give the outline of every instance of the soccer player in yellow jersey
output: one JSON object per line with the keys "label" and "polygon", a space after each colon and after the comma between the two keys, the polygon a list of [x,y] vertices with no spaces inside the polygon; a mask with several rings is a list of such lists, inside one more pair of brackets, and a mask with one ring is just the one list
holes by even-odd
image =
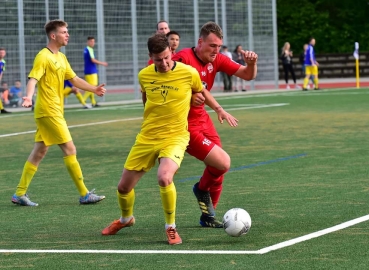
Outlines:
{"label": "soccer player in yellow jersey", "polygon": [[159,163],[157,178],[159,186],[162,204],[165,216],[165,228],[169,244],[173,245],[183,243],[177,232],[175,223],[176,197],[176,190],[173,181],[173,176],[180,166],[189,140],[189,133],[187,129],[187,120],[192,92],[201,92],[203,88],[198,72],[192,67],[171,60],[171,52],[167,37],[159,32],[148,39],[148,48],[150,57],[154,63],[140,71],[138,76],[142,91],[142,98],[144,106],[144,118],[141,129],[131,150],[126,160],[117,191],[118,202],[121,210],[121,217],[113,222],[102,231],[102,235],[112,235],[117,233],[120,229],[134,225],[135,221],[133,214],[133,209],[135,198],[134,187],[143,175],[155,165],[155,160],[158,159]]}
{"label": "soccer player in yellow jersey", "polygon": [[33,67],[29,75],[29,80],[26,89],[27,94],[23,99],[23,107],[32,107],[32,97],[37,83],[38,89],[36,103],[34,111],[34,115],[37,128],[34,147],[24,166],[21,178],[15,193],[12,198],[12,203],[24,206],[37,206],[38,204],[30,200],[26,193],[31,181],[37,170],[39,164],[48,151],[49,146],[57,144],[61,149],[64,155],[64,162],[67,169],[78,190],[80,196],[79,203],[84,204],[96,203],[102,200],[106,197],[94,194],[94,190],[90,191],[85,186],[81,169],[76,157],[76,149],[72,139],[64,117],[64,95],[63,91],[64,87],[64,80],[68,80],[75,86],[81,89],[95,93],[100,96],[104,95],[105,91],[104,84],[97,86],[91,85],[77,76],[71,67],[65,55],[59,51],[61,47],[68,44],[69,36],[66,22],[59,20],[54,20],[46,23],[45,30],[49,40],[47,47],[41,50],[35,57]]}

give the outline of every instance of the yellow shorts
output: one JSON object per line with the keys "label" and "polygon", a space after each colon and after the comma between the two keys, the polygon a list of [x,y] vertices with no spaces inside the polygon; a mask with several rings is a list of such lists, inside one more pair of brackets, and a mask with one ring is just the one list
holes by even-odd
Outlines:
{"label": "yellow shorts", "polygon": [[127,170],[144,171],[146,172],[156,165],[155,164],[156,159],[164,158],[169,158],[175,162],[179,168],[183,159],[185,151],[189,141],[189,134],[184,133],[183,136],[175,136],[165,139],[148,138],[143,136],[140,134],[137,135],[135,144],[131,149],[124,166]]}
{"label": "yellow shorts", "polygon": [[305,74],[308,75],[318,75],[318,68],[315,64],[315,66],[305,66]]}
{"label": "yellow shorts", "polygon": [[72,89],[71,87],[65,87],[63,91],[64,95],[64,97],[70,96],[68,95],[71,93]]}
{"label": "yellow shorts", "polygon": [[95,74],[91,74],[85,75],[85,80],[92,85],[97,86],[98,84],[98,76],[95,72]]}
{"label": "yellow shorts", "polygon": [[35,119],[37,127],[35,138],[35,142],[43,142],[47,146],[58,144],[63,144],[73,140],[72,138],[65,120],[63,117],[44,117]]}

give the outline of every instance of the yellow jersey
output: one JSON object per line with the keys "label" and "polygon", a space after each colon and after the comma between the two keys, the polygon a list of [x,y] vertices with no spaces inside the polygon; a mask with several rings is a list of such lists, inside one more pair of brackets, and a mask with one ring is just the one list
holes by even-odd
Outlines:
{"label": "yellow jersey", "polygon": [[144,120],[142,124],[140,134],[153,139],[162,138],[168,138],[168,136],[186,134],[188,125],[187,119],[190,107],[191,97],[193,92],[202,92],[203,86],[199,74],[196,69],[192,67],[179,62],[174,62],[173,68],[169,71],[165,73],[161,73],[157,71],[155,65],[153,64],[141,70],[138,75],[139,82],[141,86],[141,91],[146,93],[146,102],[144,110]]}
{"label": "yellow jersey", "polygon": [[35,57],[33,67],[28,77],[36,79],[38,81],[37,86],[37,95],[34,113],[35,111],[34,118],[59,116],[63,117],[64,111],[64,81],[74,78],[76,75],[72,69],[66,57],[63,53],[59,52],[55,54],[47,48],[43,48]]}

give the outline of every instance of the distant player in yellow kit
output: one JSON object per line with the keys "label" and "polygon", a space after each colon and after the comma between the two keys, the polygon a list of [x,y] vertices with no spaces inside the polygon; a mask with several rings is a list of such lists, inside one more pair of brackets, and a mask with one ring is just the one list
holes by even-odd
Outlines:
{"label": "distant player in yellow kit", "polygon": [[94,194],[94,190],[90,191],[85,186],[81,169],[76,156],[76,149],[64,117],[64,81],[69,80],[72,84],[81,89],[95,93],[100,96],[104,95],[105,91],[104,84],[97,86],[93,86],[77,76],[71,67],[65,55],[59,51],[61,47],[66,46],[69,40],[69,35],[67,27],[67,23],[61,20],[54,20],[46,23],[45,30],[49,40],[47,47],[42,49],[35,57],[33,67],[29,75],[29,79],[26,90],[27,94],[23,99],[23,107],[32,107],[32,97],[37,83],[38,90],[34,114],[37,128],[34,147],[24,166],[21,178],[15,193],[12,198],[12,203],[24,206],[38,206],[38,204],[31,201],[26,192],[37,170],[40,163],[48,151],[49,146],[57,144],[61,149],[64,155],[64,163],[71,177],[75,184],[80,195],[79,202],[83,204],[97,203],[106,197]]}

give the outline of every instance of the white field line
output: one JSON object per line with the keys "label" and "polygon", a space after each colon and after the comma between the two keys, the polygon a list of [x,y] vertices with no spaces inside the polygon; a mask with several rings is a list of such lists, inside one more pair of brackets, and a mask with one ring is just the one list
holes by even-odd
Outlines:
{"label": "white field line", "polygon": [[[113,120],[98,122],[84,124],[80,124],[76,125],[68,126],[68,128],[72,128],[90,126],[105,124],[108,124],[118,122],[129,121],[140,120],[143,118],[141,117],[136,117],[138,118],[133,118],[121,119]],[[0,138],[27,134],[36,132],[36,130],[30,130],[32,131],[27,131],[23,132],[13,133],[0,135]]]}
{"label": "white field line", "polygon": [[[117,122],[121,122],[137,120],[142,120],[142,117],[136,117],[138,118],[133,118],[121,119],[113,120],[98,122],[83,124],[68,126],[68,128],[84,127],[104,124],[108,124]],[[240,110],[253,109],[271,107],[283,106],[290,105],[287,103],[279,103],[275,104],[249,104],[247,105],[252,107],[247,107],[231,108],[227,109],[227,111]],[[0,138],[7,137],[9,137],[21,135],[34,133],[37,131],[35,130],[30,130],[32,131],[28,131],[13,133],[0,135]],[[211,110],[207,112],[215,112]]]}
{"label": "white field line", "polygon": [[263,254],[276,250],[290,246],[294,245],[295,244],[309,240],[340,230],[344,229],[352,226],[369,220],[369,215],[366,215],[337,225],[329,228],[325,229],[312,233],[296,238],[286,241],[282,242],[278,244],[274,245],[258,250],[259,254]]}
{"label": "white field line", "polygon": [[97,254],[209,254],[234,255],[251,254],[256,254],[261,255],[273,251],[297,244],[298,243],[313,239],[327,234],[347,228],[352,226],[369,220],[369,214],[337,225],[329,228],[325,229],[296,238],[274,245],[254,251],[242,250],[57,250],[53,249],[49,250],[15,249],[0,249],[0,253],[59,253],[64,254],[69,253],[76,254],[74,253]]}

